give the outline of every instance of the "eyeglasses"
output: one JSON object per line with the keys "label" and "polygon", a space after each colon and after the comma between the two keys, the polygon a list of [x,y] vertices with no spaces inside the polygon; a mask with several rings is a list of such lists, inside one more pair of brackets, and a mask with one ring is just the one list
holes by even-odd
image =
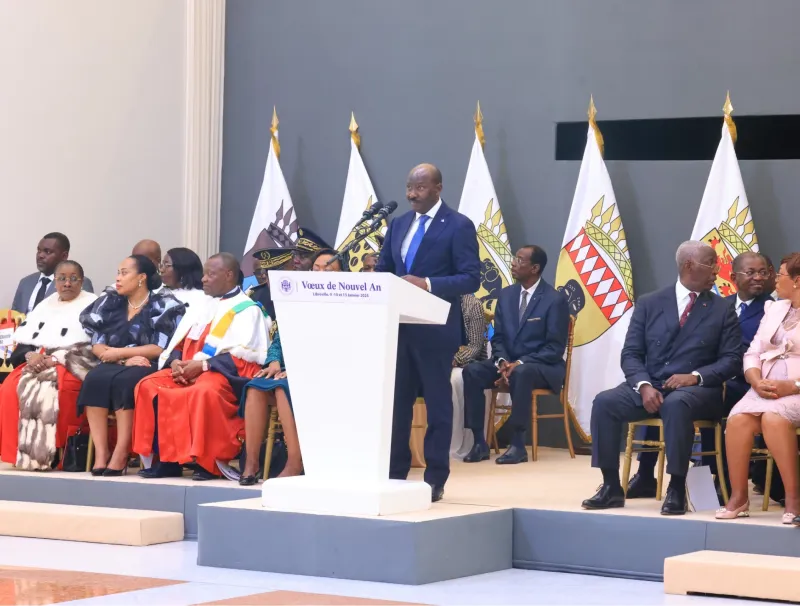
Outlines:
{"label": "eyeglasses", "polygon": [[760,277],[765,279],[769,277],[769,270],[760,270],[758,271],[750,270],[746,272],[735,272],[736,274],[744,276],[751,279],[757,275]]}
{"label": "eyeglasses", "polygon": [[720,266],[717,262],[713,265],[709,265],[697,262],[694,262],[698,265],[704,267],[710,268],[712,269],[714,273],[719,273],[719,272],[721,268]]}
{"label": "eyeglasses", "polygon": [[780,272],[779,271],[776,275],[780,277],[791,277],[788,273]]}
{"label": "eyeglasses", "polygon": [[57,276],[55,279],[56,282],[62,284],[66,283],[68,281],[73,284],[75,284],[82,281],[82,279],[74,275],[69,277],[65,276]]}

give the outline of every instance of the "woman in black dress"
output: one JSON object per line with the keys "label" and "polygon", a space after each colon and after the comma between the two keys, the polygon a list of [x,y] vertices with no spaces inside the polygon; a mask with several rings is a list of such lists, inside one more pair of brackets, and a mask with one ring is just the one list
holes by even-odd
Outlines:
{"label": "woman in black dress", "polygon": [[[121,263],[118,270],[115,289],[110,288],[81,314],[80,320],[91,339],[93,353],[103,362],[86,374],[78,399],[78,415],[85,408],[96,453],[92,475],[117,476],[126,470],[131,445],[134,408],[134,388],[141,379],[157,370],[158,357],[166,346],[185,311],[185,306],[171,294],[151,292],[160,281],[156,267],[150,259],[141,255],[132,255]],[[115,411],[117,438],[114,451],[109,456],[108,435],[108,411]]]}

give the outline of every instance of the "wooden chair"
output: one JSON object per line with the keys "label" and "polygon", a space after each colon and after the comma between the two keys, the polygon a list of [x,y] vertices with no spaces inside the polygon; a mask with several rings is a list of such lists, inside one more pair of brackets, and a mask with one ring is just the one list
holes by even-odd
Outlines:
{"label": "wooden chair", "polygon": [[[628,430],[622,476],[622,483],[623,489],[626,493],[630,477],[632,457],[634,453],[645,452],[658,452],[656,499],[660,501],[662,497],[665,453],[665,446],[663,422],[659,417],[630,423]],[[697,433],[702,429],[713,429],[715,433],[715,450],[692,454],[695,456],[715,456],[718,470],[723,470],[722,453],[722,421],[698,421],[693,422]],[[638,440],[634,438],[635,428],[640,427],[659,427],[659,440]],[[723,473],[718,476],[724,500],[728,501],[728,490]]]}
{"label": "wooden chair", "polygon": [[[546,389],[533,389],[532,394],[531,414],[532,418],[532,463],[538,460],[538,423],[540,419],[563,419],[565,433],[569,451],[571,458],[575,459],[575,453],[571,437],[570,424],[569,420],[570,416],[568,393],[574,337],[575,319],[571,315],[569,325],[566,352],[566,371],[564,385],[559,395],[562,408],[561,413],[540,415],[538,411],[538,397],[556,395],[553,391]],[[511,406],[497,405],[497,397],[499,393],[509,393],[507,388],[492,389],[492,395],[489,414],[488,441],[498,455],[499,451],[495,418],[498,412],[510,414]]]}
{"label": "wooden chair", "polygon": [[[769,506],[771,486],[774,469],[774,459],[767,448],[752,448],[751,461],[766,460],[767,464],[763,498],[762,505],[762,511],[768,511]],[[800,428],[798,428],[795,433],[800,437]]]}

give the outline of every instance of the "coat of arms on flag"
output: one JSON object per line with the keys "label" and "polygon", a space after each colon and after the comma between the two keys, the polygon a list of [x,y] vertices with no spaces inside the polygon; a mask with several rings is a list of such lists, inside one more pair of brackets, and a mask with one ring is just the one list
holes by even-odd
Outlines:
{"label": "coat of arms on flag", "polygon": [[246,262],[242,264],[242,269],[248,280],[254,281],[251,256],[255,251],[265,248],[292,248],[297,238],[298,223],[286,182],[279,163],[280,147],[278,140],[278,119],[274,109],[271,129],[271,140],[262,184],[244,250],[244,258]]}
{"label": "coat of arms on flag", "polygon": [[602,137],[595,121],[595,105],[590,101],[587,140],[556,271],[556,286],[568,299],[571,314],[575,319],[571,374],[567,388],[570,407],[575,428],[583,441],[591,441],[590,426],[592,404],[596,394],[620,383],[624,378],[620,365],[620,357],[634,304],[633,276],[627,240],[610,178],[602,156]]}
{"label": "coat of arms on flag", "polygon": [[736,136],[736,129],[731,114],[733,110],[729,94],[723,107],[724,121],[720,142],[716,151],[694,227],[690,238],[708,243],[717,253],[720,268],[714,290],[721,296],[727,296],[736,292],[735,282],[732,275],[732,261],[738,255],[746,251],[758,252],[759,248],[752,216],[743,183],[734,147]]}

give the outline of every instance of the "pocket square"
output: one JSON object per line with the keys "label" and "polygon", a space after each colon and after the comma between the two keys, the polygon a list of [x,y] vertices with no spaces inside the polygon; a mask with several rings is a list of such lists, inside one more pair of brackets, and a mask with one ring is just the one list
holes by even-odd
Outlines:
{"label": "pocket square", "polygon": [[536,318],[531,318],[526,321],[530,322],[539,321],[543,318],[539,317],[534,317]]}

